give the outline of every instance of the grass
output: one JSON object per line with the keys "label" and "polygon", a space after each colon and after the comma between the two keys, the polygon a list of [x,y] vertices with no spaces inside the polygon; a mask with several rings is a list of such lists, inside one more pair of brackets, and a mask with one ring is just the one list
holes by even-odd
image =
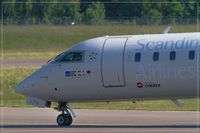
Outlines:
{"label": "grass", "polygon": [[[29,51],[31,50],[36,51],[46,51],[63,50],[67,48],[68,48],[74,44],[87,39],[97,37],[99,36],[112,35],[140,34],[157,33],[161,33],[165,27],[160,25],[150,26],[143,26],[121,25],[95,25],[91,26],[87,25],[75,25],[73,26],[4,26],[3,29],[3,46],[4,50],[16,50],[16,53],[18,50]],[[197,25],[172,25],[171,33],[172,32],[193,32],[197,31]]]}
{"label": "grass", "polygon": [[[179,101],[184,105],[181,107],[177,107],[169,100],[154,100],[139,102],[134,103],[130,102],[120,102],[102,103],[104,102],[96,103],[71,103],[71,107],[73,108],[80,109],[78,108],[85,109],[115,109],[136,110],[160,110],[164,111],[168,110],[173,111],[175,110],[180,111],[196,111],[197,109],[197,99],[193,98],[195,99],[184,99]],[[18,94],[14,92],[14,89],[17,83],[18,83],[28,75],[34,71],[36,70],[32,68],[7,68],[3,70],[3,89],[1,87],[1,97],[3,95],[3,105],[0,106],[11,107],[32,107],[31,105],[27,105],[25,102],[25,97]],[[198,101],[198,105],[200,108],[200,98]],[[53,106],[57,105],[54,102]],[[2,104],[2,99],[0,100]],[[3,94],[2,91],[2,89],[3,90]]]}
{"label": "grass", "polygon": [[24,59],[39,58],[46,58],[50,59],[54,57],[60,53],[62,52],[60,51],[42,51],[44,52],[38,51],[17,51],[17,52],[13,50],[7,50],[9,51],[4,51],[3,56],[4,61],[6,59]]}
{"label": "grass", "polygon": [[141,110],[158,111],[197,111],[197,101],[198,103],[198,107],[200,104],[200,100],[198,99],[198,102],[196,98],[192,99],[183,99],[179,100],[182,104],[182,106],[180,107],[178,107],[169,100],[156,100],[142,101],[134,103],[130,102],[120,102],[102,103],[73,103],[70,105],[74,108],[78,108],[83,109],[81,108],[88,109],[114,109],[131,110]]}
{"label": "grass", "polygon": [[[3,27],[3,59],[30,58],[51,58],[59,53],[64,50],[68,48],[81,41],[100,36],[111,35],[123,35],[132,34],[132,35],[136,34],[161,33],[165,26],[159,25],[146,26],[124,25],[85,25],[63,26],[43,26],[45,25],[21,26],[9,25]],[[193,32],[197,31],[197,25],[172,25],[171,32]]]}
{"label": "grass", "polygon": [[[27,76],[35,70],[36,69],[32,69],[28,68],[29,69],[23,68],[12,68],[8,69],[4,69],[3,71],[3,86],[1,82],[1,97],[3,94],[3,106],[21,106],[25,105],[25,97],[20,95],[16,93],[15,93],[14,89],[17,83],[18,83]],[[1,77],[2,79],[2,75],[1,73]],[[2,85],[3,87],[2,89]],[[2,101],[1,102],[2,104]]]}

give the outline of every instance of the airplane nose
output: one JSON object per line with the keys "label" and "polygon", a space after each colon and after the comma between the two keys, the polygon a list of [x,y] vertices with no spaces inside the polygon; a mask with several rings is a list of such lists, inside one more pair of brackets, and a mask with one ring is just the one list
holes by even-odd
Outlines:
{"label": "airplane nose", "polygon": [[23,83],[20,83],[16,86],[15,91],[16,92],[20,94],[25,95],[25,87],[21,84]]}
{"label": "airplane nose", "polygon": [[43,67],[41,68],[34,72],[30,75],[24,79],[18,84],[16,85],[15,90],[16,93],[29,97],[36,97],[43,96],[45,94],[46,96],[46,92],[42,89],[39,88],[45,88],[44,83],[46,80],[46,78],[44,79],[40,77],[43,77],[45,70],[43,73]]}

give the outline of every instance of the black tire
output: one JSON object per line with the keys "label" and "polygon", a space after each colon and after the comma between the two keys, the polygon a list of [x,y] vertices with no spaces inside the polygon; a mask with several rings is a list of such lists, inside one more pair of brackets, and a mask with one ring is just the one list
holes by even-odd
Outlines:
{"label": "black tire", "polygon": [[65,118],[65,114],[60,114],[59,116],[58,114],[57,120],[57,124],[60,126],[65,126],[65,120],[66,122]]}
{"label": "black tire", "polygon": [[60,126],[70,126],[71,125],[73,120],[71,115],[67,114],[60,114],[59,116],[58,114],[57,120],[57,124]]}
{"label": "black tire", "polygon": [[70,126],[72,124],[73,120],[71,115],[69,114],[65,114],[65,126]]}

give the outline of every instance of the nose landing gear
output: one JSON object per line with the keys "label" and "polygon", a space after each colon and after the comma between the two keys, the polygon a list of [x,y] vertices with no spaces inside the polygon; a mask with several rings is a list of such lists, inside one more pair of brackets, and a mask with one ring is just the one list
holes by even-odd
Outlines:
{"label": "nose landing gear", "polygon": [[71,116],[72,115],[64,114],[60,114],[59,116],[58,114],[57,121],[58,125],[61,126],[70,126],[73,120]]}
{"label": "nose landing gear", "polygon": [[73,112],[65,102],[60,102],[59,104],[58,102],[58,107],[56,108],[55,109],[59,111],[63,111],[62,112],[59,116],[58,114],[57,120],[57,124],[60,126],[70,126],[72,124],[73,120],[72,116],[75,117],[74,113]]}

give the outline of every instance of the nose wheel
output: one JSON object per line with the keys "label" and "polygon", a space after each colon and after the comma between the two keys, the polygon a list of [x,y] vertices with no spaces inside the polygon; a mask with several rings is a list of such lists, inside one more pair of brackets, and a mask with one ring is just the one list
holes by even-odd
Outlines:
{"label": "nose wheel", "polygon": [[71,115],[65,114],[60,114],[59,116],[58,114],[57,120],[57,124],[60,126],[70,126],[72,123],[73,119]]}
{"label": "nose wheel", "polygon": [[58,114],[57,120],[57,124],[60,126],[70,126],[72,124],[73,120],[72,115],[75,117],[74,113],[73,112],[67,105],[68,104],[61,102],[63,103],[59,103],[58,107],[56,108],[55,109],[62,112],[59,116]]}

